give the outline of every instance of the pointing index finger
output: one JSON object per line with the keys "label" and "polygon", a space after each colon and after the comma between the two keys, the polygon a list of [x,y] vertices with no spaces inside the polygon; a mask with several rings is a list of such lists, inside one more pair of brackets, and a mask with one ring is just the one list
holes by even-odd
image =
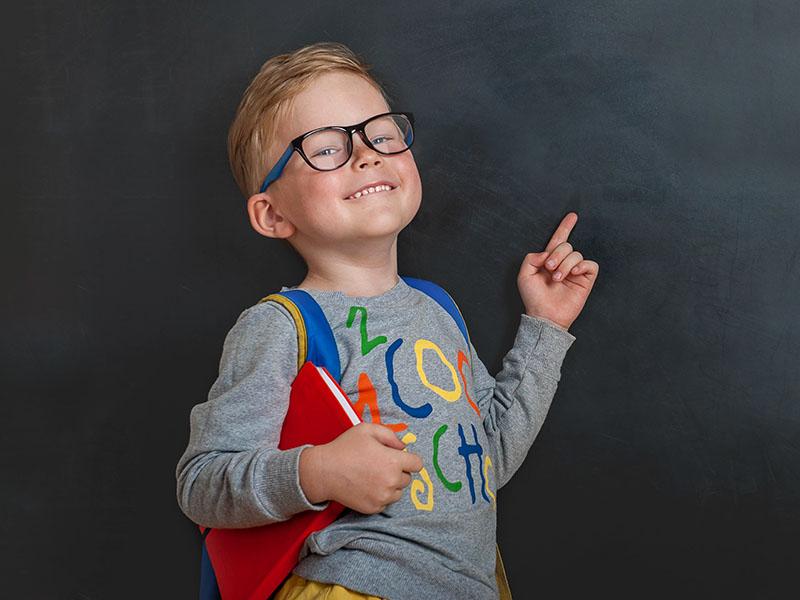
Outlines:
{"label": "pointing index finger", "polygon": [[563,218],[547,245],[545,249],[546,252],[550,252],[560,244],[567,240],[578,219],[577,213],[573,212],[569,212]]}

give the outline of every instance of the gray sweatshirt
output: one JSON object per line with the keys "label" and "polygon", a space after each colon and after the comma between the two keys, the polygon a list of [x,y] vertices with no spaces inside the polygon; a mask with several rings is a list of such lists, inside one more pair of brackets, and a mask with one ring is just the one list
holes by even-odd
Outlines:
{"label": "gray sweatshirt", "polygon": [[[308,579],[339,584],[360,592],[396,600],[415,600],[422,598],[496,599],[495,552],[498,490],[510,480],[525,458],[544,421],[559,381],[561,362],[576,337],[551,321],[522,314],[515,339],[495,380],[488,372],[471,343],[469,349],[453,318],[431,298],[400,280],[392,289],[378,296],[356,297],[339,292],[307,290],[320,305],[334,332],[342,368],[341,385],[363,420],[392,426],[409,451],[421,456],[424,469],[414,474],[401,500],[370,516],[347,509],[337,521],[306,539],[294,572]],[[299,483],[299,456],[304,446],[284,451],[276,449],[288,404],[290,385],[297,372],[297,341],[294,321],[282,306],[267,301],[244,309],[225,339],[218,376],[205,401],[191,409],[189,443],[176,468],[178,504],[190,520],[205,526],[228,528],[253,527],[287,519],[299,511],[324,509],[329,503],[310,504]]]}

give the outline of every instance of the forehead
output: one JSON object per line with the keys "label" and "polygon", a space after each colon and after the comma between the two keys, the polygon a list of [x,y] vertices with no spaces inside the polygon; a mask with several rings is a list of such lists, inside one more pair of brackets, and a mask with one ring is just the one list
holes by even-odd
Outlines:
{"label": "forehead", "polygon": [[348,125],[358,123],[376,114],[386,112],[390,110],[380,92],[366,79],[353,73],[336,71],[316,76],[305,89],[293,98],[282,124],[282,136],[286,142],[310,130],[331,125]]}

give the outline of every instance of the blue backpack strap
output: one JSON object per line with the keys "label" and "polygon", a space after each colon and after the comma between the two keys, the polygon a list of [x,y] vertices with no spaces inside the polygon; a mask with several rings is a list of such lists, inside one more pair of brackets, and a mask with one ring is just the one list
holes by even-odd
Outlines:
{"label": "blue backpack strap", "polygon": [[[325,366],[337,382],[341,382],[341,367],[335,338],[322,309],[310,294],[303,290],[295,289],[275,293],[265,297],[260,302],[272,300],[281,304],[294,317],[298,336],[298,369],[308,360],[319,366]],[[468,329],[458,306],[449,294],[440,286],[430,281],[417,278],[402,276],[406,284],[417,289],[431,297],[451,315],[462,334],[469,350],[470,344]]]}
{"label": "blue backpack strap", "polygon": [[298,339],[298,370],[307,361],[311,361],[317,366],[323,366],[327,369],[337,382],[341,383],[341,368],[337,346],[332,330],[321,308],[314,298],[304,290],[294,289],[275,293],[265,297],[259,302],[274,301],[280,304],[289,312],[295,321]]}
{"label": "blue backpack strap", "polygon": [[439,285],[427,280],[403,276],[402,278],[409,286],[413,287],[426,294],[433,299],[447,311],[455,321],[463,336],[467,345],[467,350],[470,350],[470,342],[468,330],[464,319],[457,305],[450,295]]}
{"label": "blue backpack strap", "polygon": [[200,580],[200,585],[199,596],[200,600],[221,600],[221,596],[215,575],[205,545],[205,538],[203,538],[201,557]]}

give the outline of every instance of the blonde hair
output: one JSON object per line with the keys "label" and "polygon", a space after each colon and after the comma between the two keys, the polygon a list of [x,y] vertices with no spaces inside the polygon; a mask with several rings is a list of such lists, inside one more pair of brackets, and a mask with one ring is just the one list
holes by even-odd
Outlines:
{"label": "blonde hair", "polygon": [[375,86],[389,106],[389,98],[382,87],[370,73],[371,67],[344,44],[333,42],[320,42],[300,48],[290,53],[277,55],[267,60],[245,90],[228,133],[227,143],[229,162],[235,181],[246,199],[258,192],[271,164],[266,164],[268,151],[274,139],[278,121],[286,116],[292,99],[299,93],[319,74],[338,70],[352,72],[362,77]]}

